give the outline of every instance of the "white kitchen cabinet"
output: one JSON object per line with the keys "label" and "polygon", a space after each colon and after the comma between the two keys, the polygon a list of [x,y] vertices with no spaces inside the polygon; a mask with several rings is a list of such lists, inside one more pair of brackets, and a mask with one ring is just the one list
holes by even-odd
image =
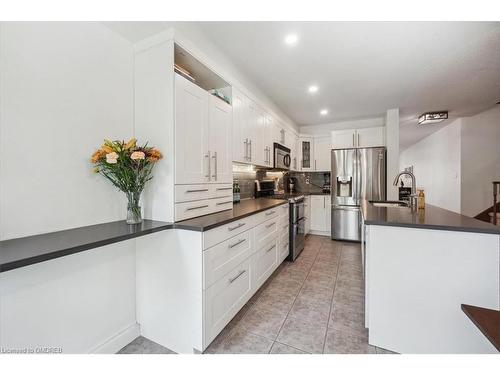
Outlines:
{"label": "white kitchen cabinet", "polygon": [[385,127],[374,127],[370,128],[356,129],[356,143],[357,147],[361,148],[370,147],[378,147],[385,146],[386,142],[385,141]]}
{"label": "white kitchen cabinet", "polygon": [[209,168],[211,173],[209,181],[220,183],[232,183],[232,139],[231,135],[232,129],[232,109],[231,105],[212,95],[206,94],[210,95],[209,104],[209,151],[211,167]]}
{"label": "white kitchen cabinet", "polygon": [[322,137],[315,137],[314,140],[314,171],[323,171],[330,172],[331,168],[331,136],[324,136]]}
{"label": "white kitchen cabinet", "polygon": [[346,130],[339,130],[331,132],[331,145],[333,149],[354,148],[356,147],[356,129],[348,129]]}
{"label": "white kitchen cabinet", "polygon": [[325,232],[326,230],[328,236],[331,236],[331,197],[330,195],[326,195],[325,197],[324,195],[325,201],[325,207],[326,213],[325,211],[326,219],[326,225]]}
{"label": "white kitchen cabinet", "polygon": [[371,128],[352,129],[333,131],[331,133],[331,145],[333,149],[376,147],[385,146],[385,127],[373,127]]}
{"label": "white kitchen cabinet", "polygon": [[306,235],[310,232],[311,212],[311,196],[306,196],[304,199],[304,210],[305,222],[305,226],[304,224],[305,229],[304,231]]}
{"label": "white kitchen cabinet", "polygon": [[176,74],[175,81],[175,163],[175,184],[215,183],[232,183],[232,141],[231,137],[232,125],[232,107],[220,99],[214,96],[188,80]]}
{"label": "white kitchen cabinet", "polygon": [[255,122],[256,130],[255,152],[255,156],[252,161],[254,164],[267,167],[273,167],[273,159],[272,151],[273,147],[272,136],[272,117],[262,109],[260,107],[257,112],[257,118]]}
{"label": "white kitchen cabinet", "polygon": [[289,146],[288,134],[285,128],[279,121],[275,120],[273,124],[273,141],[281,144],[287,147]]}
{"label": "white kitchen cabinet", "polygon": [[300,171],[314,171],[314,138],[310,137],[300,137],[299,144],[300,166]]}
{"label": "white kitchen cabinet", "polygon": [[255,149],[255,144],[257,117],[257,106],[249,98],[236,88],[232,86],[233,110],[233,127],[232,131],[233,137],[233,161],[244,163],[248,163],[252,162],[252,145]]}
{"label": "white kitchen cabinet", "polygon": [[209,128],[208,110],[209,94],[203,89],[184,78],[176,74],[175,77],[175,130],[175,142],[176,146],[175,153],[175,184],[181,184],[204,183],[210,181]]}
{"label": "white kitchen cabinet", "polygon": [[331,231],[331,209],[330,205],[331,199],[329,195],[311,195],[311,212],[310,229],[312,233],[320,235],[329,235]]}

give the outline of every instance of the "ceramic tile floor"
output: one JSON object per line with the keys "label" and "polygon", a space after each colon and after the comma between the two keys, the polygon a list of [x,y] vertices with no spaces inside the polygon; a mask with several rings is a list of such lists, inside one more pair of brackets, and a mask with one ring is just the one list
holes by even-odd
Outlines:
{"label": "ceramic tile floor", "polygon": [[[211,354],[256,354],[260,353],[283,354],[329,353],[348,354],[384,354],[392,352],[369,345],[367,341],[367,331],[364,327],[364,287],[362,279],[360,244],[333,241],[326,237],[308,235],[303,252],[294,263],[284,262],[210,345],[204,353]],[[140,337],[120,351],[120,353],[159,353],[162,348],[166,353],[171,351]]]}

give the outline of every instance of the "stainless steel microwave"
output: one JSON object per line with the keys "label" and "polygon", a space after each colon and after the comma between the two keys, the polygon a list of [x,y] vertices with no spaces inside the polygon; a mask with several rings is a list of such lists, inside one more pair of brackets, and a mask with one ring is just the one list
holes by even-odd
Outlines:
{"label": "stainless steel microwave", "polygon": [[286,170],[290,170],[291,158],[290,154],[291,150],[290,149],[278,143],[274,143],[274,168]]}

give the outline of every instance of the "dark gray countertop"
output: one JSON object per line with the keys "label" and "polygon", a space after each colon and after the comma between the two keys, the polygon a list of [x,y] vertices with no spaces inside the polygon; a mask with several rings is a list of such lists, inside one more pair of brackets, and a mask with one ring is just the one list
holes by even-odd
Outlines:
{"label": "dark gray countertop", "polygon": [[282,199],[260,198],[256,199],[247,199],[233,205],[233,209],[194,218],[178,222],[175,223],[175,228],[197,231],[206,231],[217,227],[243,218],[289,202]]}
{"label": "dark gray countertop", "polygon": [[361,208],[365,224],[370,225],[375,225],[405,227],[422,228],[427,229],[457,231],[496,234],[500,234],[500,228],[488,223],[441,208],[427,204],[424,210],[412,210],[407,207],[376,207],[367,201],[362,201]]}
{"label": "dark gray countertop", "polygon": [[3,241],[0,241],[0,272],[2,272],[61,257],[118,242],[138,237],[152,233],[173,228],[173,223],[145,220],[141,224],[133,225],[128,225],[124,220],[113,222],[82,227]]}

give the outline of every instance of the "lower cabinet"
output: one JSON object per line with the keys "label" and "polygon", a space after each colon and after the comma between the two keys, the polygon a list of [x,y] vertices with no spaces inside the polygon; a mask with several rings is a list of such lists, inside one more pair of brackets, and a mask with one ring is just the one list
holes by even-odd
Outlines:
{"label": "lower cabinet", "polygon": [[311,205],[310,226],[310,230],[315,234],[328,236],[331,232],[331,199],[330,195],[311,195],[310,198]]}
{"label": "lower cabinet", "polygon": [[205,232],[203,243],[210,246],[203,251],[204,295],[204,350],[251,297],[265,282],[288,255],[289,218],[288,203],[284,205],[270,209],[241,220]]}
{"label": "lower cabinet", "polygon": [[204,315],[205,325],[205,338],[207,345],[211,342],[230,321],[249,299],[253,293],[252,278],[252,263],[250,258],[248,258],[219,280],[205,291],[205,311]]}

